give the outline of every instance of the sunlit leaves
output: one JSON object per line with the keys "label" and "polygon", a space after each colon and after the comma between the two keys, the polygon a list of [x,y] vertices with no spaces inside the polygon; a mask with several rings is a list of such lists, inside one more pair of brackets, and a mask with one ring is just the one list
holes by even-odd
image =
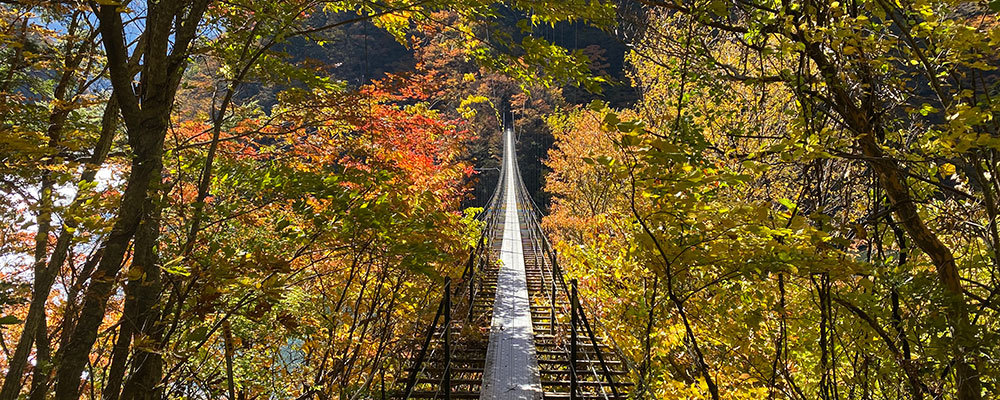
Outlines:
{"label": "sunlit leaves", "polygon": [[[952,394],[946,365],[960,355],[949,355],[949,304],[934,277],[938,266],[914,247],[885,194],[886,176],[870,169],[873,159],[858,149],[858,138],[877,136],[879,156],[906,176],[896,181],[918,204],[917,216],[955,253],[968,297],[979,299],[994,285],[986,276],[993,227],[970,232],[961,225],[994,226],[995,212],[981,206],[995,200],[995,88],[997,19],[981,3],[929,1],[841,3],[688,1],[654,4],[647,30],[632,54],[633,78],[644,94],[633,118],[595,104],[584,124],[572,125],[579,137],[563,136],[557,146],[572,149],[587,138],[579,132],[602,132],[601,152],[578,152],[579,164],[562,165],[562,151],[555,152],[551,189],[559,195],[548,222],[563,240],[570,267],[592,281],[593,298],[623,295],[631,299],[651,296],[650,277],[671,277],[669,289],[681,300],[663,308],[663,321],[649,320],[599,300],[600,307],[636,338],[625,345],[641,364],[646,353],[656,365],[670,365],[647,376],[659,397],[691,396],[687,390],[708,390],[691,376],[700,367],[691,354],[694,337],[702,344],[710,370],[724,398],[767,396],[810,397],[827,385],[817,374],[836,374],[836,386],[855,389],[876,381],[893,383],[874,392],[890,393],[917,379],[937,385],[933,390]],[[600,209],[581,208],[585,178],[594,170],[607,171],[610,204]],[[899,355],[889,354],[886,341],[872,336],[873,329],[891,331],[888,345],[910,344],[908,356],[921,366],[918,378],[901,373]],[[650,268],[629,280],[627,263],[600,257],[607,245],[628,241],[631,257]],[[830,279],[839,305],[818,324],[815,302],[823,279]],[[659,340],[678,328],[679,302],[689,311],[694,332],[682,341]],[[631,229],[613,239],[589,234],[588,227],[607,218]],[[854,360],[815,351],[815,345],[833,332]],[[995,326],[995,313],[981,308],[974,312],[982,328]],[[888,306],[887,291],[903,299],[902,311]],[[896,364],[874,366],[858,359],[896,359]],[[996,368],[977,355],[970,355],[984,371]],[[653,338],[651,349],[643,349],[645,338]],[[850,374],[864,364],[865,375]],[[862,313],[874,319],[857,322]]]}

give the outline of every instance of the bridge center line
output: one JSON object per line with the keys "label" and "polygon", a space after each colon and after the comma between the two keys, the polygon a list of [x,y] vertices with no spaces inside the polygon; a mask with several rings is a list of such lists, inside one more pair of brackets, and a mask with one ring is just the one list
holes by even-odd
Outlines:
{"label": "bridge center line", "polygon": [[504,152],[505,174],[505,214],[501,256],[501,265],[497,282],[497,288],[481,394],[480,400],[538,400],[543,398],[536,352],[525,269],[517,200],[517,171],[515,171],[513,133],[506,129]]}

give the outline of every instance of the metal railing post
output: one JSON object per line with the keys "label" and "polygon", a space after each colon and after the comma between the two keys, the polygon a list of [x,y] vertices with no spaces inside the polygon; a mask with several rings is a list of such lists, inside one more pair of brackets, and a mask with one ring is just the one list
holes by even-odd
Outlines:
{"label": "metal railing post", "polygon": [[445,400],[451,400],[451,341],[451,290],[450,292],[451,278],[445,277],[444,310],[444,320],[445,328],[444,333],[445,337],[444,344],[445,361],[443,385],[445,390]]}
{"label": "metal railing post", "polygon": [[571,331],[570,371],[571,379],[571,400],[577,400],[578,385],[577,366],[577,357],[578,348],[577,341],[577,327],[578,323],[577,306],[578,302],[577,293],[577,280],[573,279],[571,282]]}
{"label": "metal railing post", "polygon": [[551,262],[550,260],[551,286],[552,284],[551,293],[551,303],[552,307],[550,311],[550,334],[554,335],[555,329],[555,319],[556,311],[555,313],[556,303],[556,292],[557,288],[556,283],[556,268],[557,268],[555,256],[556,257],[555,251],[550,254]]}
{"label": "metal railing post", "polygon": [[556,311],[555,313],[556,305],[556,287],[554,278],[551,282],[551,294],[550,305],[551,303],[550,312],[550,324],[549,331],[550,335],[555,335],[555,327]]}
{"label": "metal railing post", "polygon": [[[477,266],[477,257],[479,250],[479,245],[478,243],[470,255],[468,263],[468,267],[470,271],[468,279],[468,306],[469,308],[467,321],[471,321],[474,303],[473,303],[475,292],[474,281],[475,283],[475,270]],[[479,239],[479,244],[483,240],[482,235]]]}
{"label": "metal railing post", "polygon": [[474,247],[470,252],[470,253],[462,278],[471,280],[474,277],[473,260],[476,253],[476,249]]}
{"label": "metal railing post", "polygon": [[[619,392],[610,368],[605,360],[601,349],[598,345],[597,339],[581,306],[580,311],[580,319],[595,349],[595,351],[601,366],[607,380],[615,397],[619,398]],[[574,291],[576,287],[574,281]]]}
{"label": "metal railing post", "polygon": [[437,323],[442,314],[444,306],[444,302],[441,302],[434,317],[423,345],[421,349],[419,350],[417,359],[407,380],[404,399],[409,399],[412,394],[416,384],[417,377],[420,371],[420,367],[423,362],[437,326]]}

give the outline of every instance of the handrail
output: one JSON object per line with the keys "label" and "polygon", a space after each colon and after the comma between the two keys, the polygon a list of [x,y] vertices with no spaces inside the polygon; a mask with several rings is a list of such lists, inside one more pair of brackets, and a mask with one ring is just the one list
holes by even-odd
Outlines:
{"label": "handrail", "polygon": [[[572,294],[568,290],[565,278],[556,260],[556,253],[547,237],[542,230],[540,221],[541,211],[534,199],[527,195],[527,189],[517,167],[516,155],[512,161],[519,190],[517,189],[518,203],[529,206],[525,219],[528,223],[529,233],[533,242],[538,241],[542,244],[542,253],[547,257],[542,257],[542,263],[548,262],[552,272],[552,291],[551,295],[552,309],[550,319],[550,333],[554,334],[555,299],[557,287],[555,280],[557,276],[563,290],[571,299],[570,311],[571,317],[571,376],[571,398],[575,399],[577,394],[576,381],[577,377],[576,354],[577,341],[576,334],[577,324],[582,323],[593,345],[604,376],[612,392],[617,399],[620,395],[618,385],[615,381],[591,326],[586,316],[585,309],[576,295],[576,280],[572,279]],[[591,367],[590,369],[597,375],[597,371]],[[628,363],[624,365],[628,370]]]}
{"label": "handrail", "polygon": [[[599,387],[605,398],[609,397],[604,380],[616,399],[620,397],[619,389],[589,320],[586,316],[586,309],[578,297],[576,279],[571,280],[572,285],[568,285],[557,260],[557,254],[541,226],[542,211],[529,195],[519,169],[513,141],[509,142],[505,136],[504,147],[511,146],[510,153],[511,159],[503,161],[497,184],[483,212],[475,218],[486,223],[471,250],[462,274],[462,283],[453,288],[450,276],[445,278],[443,295],[416,360],[408,376],[404,398],[409,399],[413,394],[420,374],[424,371],[423,367],[442,316],[444,317],[444,342],[445,362],[442,379],[439,383],[438,396],[443,389],[445,399],[451,399],[451,352],[452,312],[455,307],[452,296],[458,296],[460,302],[467,297],[460,293],[467,290],[468,313],[464,323],[472,322],[475,297],[483,279],[479,271],[489,262],[496,238],[496,229],[503,222],[500,209],[507,207],[505,200],[509,173],[514,181],[514,194],[516,204],[527,212],[523,214],[532,248],[535,252],[535,265],[542,271],[543,288],[545,288],[545,268],[548,267],[551,288],[550,299],[552,305],[549,330],[555,336],[555,317],[557,294],[560,289],[570,300],[569,311],[565,305],[559,306],[563,313],[571,315],[570,349],[563,348],[570,360],[571,396],[574,400],[578,398],[579,386],[578,356],[584,355],[587,361],[591,361],[589,353],[580,353],[577,332],[584,332],[593,345],[602,373],[598,373],[592,362],[588,363],[589,369],[599,383]],[[630,365],[626,362],[626,372]]]}
{"label": "handrail", "polygon": [[[595,345],[596,350],[596,354],[606,377],[609,381],[612,391],[616,398],[619,397],[619,392],[616,384],[613,379],[610,368],[608,366],[599,347],[596,347],[597,342],[596,337],[576,296],[575,297],[574,306],[580,309],[580,318],[591,340]],[[577,279],[572,280],[573,293],[576,294],[577,290]]]}
{"label": "handrail", "polygon": [[[444,316],[444,340],[445,366],[439,391],[443,387],[446,400],[451,398],[451,348],[452,310],[455,305],[452,301],[452,281],[450,277],[444,277],[443,295],[422,346],[408,376],[404,392],[404,399],[408,399],[413,395],[418,377],[423,370],[423,366],[442,315]],[[487,225],[480,233],[476,246],[471,251],[461,278],[468,280],[470,290],[468,306],[470,318],[465,321],[468,322],[471,318],[474,296],[473,289],[476,276],[476,267],[481,264],[473,261],[482,260],[485,248],[483,244],[486,238],[487,233],[491,232],[496,222],[495,213],[495,207],[483,213],[483,220],[487,220]],[[455,290],[455,295],[459,294],[464,285],[459,285]]]}
{"label": "handrail", "polygon": [[578,300],[576,286],[574,281],[570,297],[571,307],[571,336],[570,343],[571,387],[571,392],[570,396],[571,400],[577,400],[578,384],[578,375],[576,370],[578,347],[577,329],[578,321],[578,307],[576,307]]}
{"label": "handrail", "polygon": [[410,372],[405,390],[405,399],[409,399],[413,392],[417,378],[421,369],[427,350],[430,346],[439,319],[445,306],[444,301],[440,302],[440,303],[423,345],[418,354],[418,358]]}
{"label": "handrail", "polygon": [[443,378],[444,382],[442,386],[445,388],[445,400],[451,400],[451,360],[452,356],[451,347],[451,327],[452,323],[451,314],[451,293],[450,289],[451,283],[450,278],[446,278],[443,303],[444,305],[444,317],[445,329],[444,333],[445,337],[444,341],[445,363]]}

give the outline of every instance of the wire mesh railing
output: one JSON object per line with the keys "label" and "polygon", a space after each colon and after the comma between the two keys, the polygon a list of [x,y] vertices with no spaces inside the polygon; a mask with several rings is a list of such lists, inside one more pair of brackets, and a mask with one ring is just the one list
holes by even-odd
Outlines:
{"label": "wire mesh railing", "polygon": [[[550,336],[561,339],[561,351],[568,360],[569,398],[575,400],[583,397],[580,386],[584,383],[595,389],[602,399],[623,399],[622,383],[615,380],[615,374],[628,375],[628,363],[622,363],[626,371],[614,371],[609,363],[608,352],[602,349],[605,344],[599,340],[586,307],[579,299],[577,280],[573,279],[568,282],[558,262],[558,255],[543,231],[541,224],[542,211],[528,193],[517,165],[516,153],[513,148],[503,154],[511,154],[510,162],[504,159],[497,184],[482,213],[475,218],[483,224],[475,245],[471,248],[460,281],[445,278],[436,313],[423,337],[422,346],[417,352],[406,379],[402,397],[410,400],[425,373],[427,361],[441,355],[441,375],[431,378],[436,381],[436,392],[423,398],[436,398],[453,399],[453,332],[454,316],[459,315],[458,324],[463,327],[467,324],[489,324],[489,318],[474,319],[474,305],[487,284],[484,273],[491,265],[495,265],[496,246],[504,228],[508,180],[513,179],[514,196],[529,246],[525,253],[533,259],[525,264],[538,269],[543,296],[550,304],[547,329]],[[557,323],[557,311],[563,316],[569,316],[569,328]],[[612,345],[608,347],[617,358],[623,359],[612,339]],[[579,344],[588,342],[590,351],[582,351]],[[504,139],[504,146],[511,146],[513,141]],[[592,379],[584,382],[585,375]]]}
{"label": "wire mesh railing", "polygon": [[[589,366],[587,373],[595,377],[598,382],[604,382],[597,387],[605,398],[621,398],[622,394],[619,383],[615,381],[614,374],[602,349],[584,308],[578,297],[577,280],[573,278],[568,286],[564,275],[557,261],[557,255],[541,227],[541,209],[530,195],[520,175],[520,170],[517,166],[516,152],[513,152],[514,177],[516,181],[519,211],[525,212],[525,220],[532,245],[541,250],[541,258],[537,264],[542,270],[547,267],[551,274],[549,285],[550,293],[549,300],[551,307],[549,334],[556,334],[556,319],[557,297],[560,293],[570,299],[568,307],[560,307],[564,315],[570,314],[569,348],[565,349],[570,361],[570,399],[575,400],[580,396],[579,382],[581,371],[577,371],[580,360],[589,361],[597,361],[600,371],[595,368],[592,362],[585,363]],[[590,360],[590,352],[581,352],[578,347],[578,333],[585,333],[590,342],[597,360]]]}

